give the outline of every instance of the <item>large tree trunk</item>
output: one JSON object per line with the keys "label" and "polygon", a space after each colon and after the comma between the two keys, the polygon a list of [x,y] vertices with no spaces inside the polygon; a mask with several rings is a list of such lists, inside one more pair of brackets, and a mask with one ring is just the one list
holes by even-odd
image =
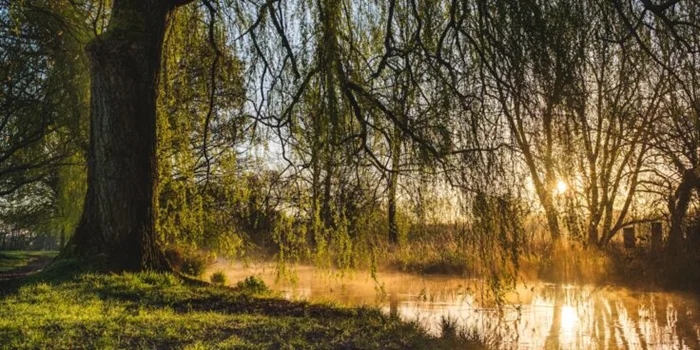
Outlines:
{"label": "large tree trunk", "polygon": [[88,161],[88,186],[83,215],[74,235],[66,248],[66,255],[89,257],[99,256],[114,270],[164,270],[169,268],[158,242],[155,226],[156,219],[155,192],[157,177],[156,148],[156,100],[162,48],[168,16],[177,4],[186,2],[171,0],[114,0],[110,24],[105,32],[91,41],[86,48],[91,65],[91,120],[90,149]]}

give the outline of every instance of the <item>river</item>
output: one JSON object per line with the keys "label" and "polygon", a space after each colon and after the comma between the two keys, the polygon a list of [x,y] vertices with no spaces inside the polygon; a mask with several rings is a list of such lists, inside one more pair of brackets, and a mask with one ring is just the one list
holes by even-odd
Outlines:
{"label": "river", "polygon": [[505,295],[506,302],[499,307],[488,301],[488,289],[482,281],[444,276],[424,276],[393,272],[379,272],[374,279],[367,271],[343,272],[324,270],[308,266],[295,266],[294,273],[278,280],[275,265],[232,265],[219,262],[208,271],[224,271],[231,285],[253,274],[288,299],[301,299],[320,302],[330,302],[350,306],[370,305],[378,307],[387,313],[394,313],[406,320],[417,321],[432,334],[440,335],[442,318],[449,318],[462,327],[476,331],[484,337],[498,343],[498,348],[507,349],[700,349],[700,305],[697,298],[679,293],[636,291],[619,287],[601,287],[582,285],[558,285],[543,283],[518,284],[516,290]]}

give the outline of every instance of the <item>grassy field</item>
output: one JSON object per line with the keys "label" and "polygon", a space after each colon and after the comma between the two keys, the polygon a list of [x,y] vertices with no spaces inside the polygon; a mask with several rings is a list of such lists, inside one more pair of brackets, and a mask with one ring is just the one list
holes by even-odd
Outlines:
{"label": "grassy field", "polygon": [[108,349],[112,348],[149,349],[155,348],[194,349],[228,348],[243,349],[335,349],[432,349],[477,348],[478,344],[452,332],[442,338],[430,337],[415,324],[406,323],[369,308],[345,308],[336,306],[287,301],[255,283],[245,283],[234,289],[186,282],[171,274],[142,273],[104,274],[87,272],[73,273],[83,265],[73,262],[62,262],[43,271],[18,280],[0,282],[0,348],[7,349],[37,348],[91,348]]}

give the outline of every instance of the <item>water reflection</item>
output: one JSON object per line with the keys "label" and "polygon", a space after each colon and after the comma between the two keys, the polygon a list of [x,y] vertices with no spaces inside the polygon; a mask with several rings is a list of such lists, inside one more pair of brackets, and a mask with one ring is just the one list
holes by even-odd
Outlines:
{"label": "water reflection", "polygon": [[347,305],[376,305],[385,312],[396,314],[405,319],[419,321],[430,333],[439,334],[441,320],[446,317],[469,329],[474,329],[488,338],[499,340],[499,347],[506,349],[700,349],[700,324],[697,316],[700,306],[695,298],[677,293],[637,292],[622,288],[596,288],[589,286],[569,286],[546,284],[522,285],[507,297],[507,304],[499,308],[485,301],[485,291],[480,281],[434,276],[420,276],[398,273],[381,273],[375,281],[366,273],[342,274],[317,270],[311,267],[296,268],[296,282],[276,282],[276,271],[273,266],[236,267],[232,268],[220,264],[211,270],[226,270],[230,281],[238,281],[252,274],[260,276],[269,285],[283,292],[286,298],[336,302]]}

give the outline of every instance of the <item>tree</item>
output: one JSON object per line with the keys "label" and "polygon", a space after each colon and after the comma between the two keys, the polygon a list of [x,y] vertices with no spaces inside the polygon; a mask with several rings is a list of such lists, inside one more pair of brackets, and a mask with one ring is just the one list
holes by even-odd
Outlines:
{"label": "tree", "polygon": [[[157,190],[157,229],[159,238],[166,246],[191,247],[217,249],[223,241],[240,241],[235,225],[231,224],[238,201],[244,201],[251,189],[247,189],[244,173],[258,170],[249,168],[248,157],[241,149],[251,140],[250,121],[242,116],[241,108],[245,95],[241,79],[242,64],[229,44],[220,22],[213,22],[205,7],[188,6],[178,9],[171,17],[171,23],[166,35],[159,84],[157,130],[158,185]],[[221,224],[214,224],[216,216],[223,219]],[[229,249],[219,249],[228,253],[234,253]]]}
{"label": "tree", "polygon": [[558,138],[565,117],[562,111],[571,97],[579,93],[574,73],[583,58],[584,48],[582,25],[584,20],[583,5],[578,2],[556,1],[541,4],[535,1],[500,2],[496,5],[484,0],[478,7],[478,19],[472,39],[481,57],[482,63],[489,73],[484,84],[494,87],[495,102],[499,104],[510,134],[529,172],[536,196],[543,210],[552,239],[556,241],[561,237],[562,231],[556,200],[556,187],[563,174],[556,161],[563,152]]}
{"label": "tree", "polygon": [[669,76],[669,90],[662,98],[661,110],[664,117],[656,130],[650,143],[663,160],[657,172],[668,191],[665,195],[670,218],[670,229],[667,245],[672,254],[679,252],[683,245],[686,217],[694,192],[700,194],[700,158],[698,151],[700,144],[700,94],[697,87],[700,82],[700,54],[700,25],[698,13],[700,6],[697,1],[689,0],[685,1],[677,0],[657,2],[644,0],[638,3],[613,2],[617,14],[626,27],[634,44],[661,70]]}
{"label": "tree", "polygon": [[90,140],[88,156],[88,184],[84,210],[79,224],[63,255],[88,256],[102,255],[109,267],[116,270],[168,269],[168,264],[159,245],[155,229],[157,172],[156,106],[163,42],[169,19],[176,7],[191,2],[179,0],[115,0],[112,5],[110,21],[105,31],[91,40],[85,48],[90,62],[91,87]]}
{"label": "tree", "polygon": [[592,2],[587,7],[586,21],[580,30],[595,34],[588,37],[585,44],[586,59],[573,68],[579,92],[570,98],[565,109],[567,115],[563,140],[566,151],[562,158],[567,159],[561,167],[575,170],[563,173],[570,179],[572,197],[577,206],[568,210],[582,213],[583,238],[590,246],[604,246],[624,227],[644,220],[631,217],[639,194],[638,190],[643,174],[648,168],[650,145],[645,141],[652,137],[652,125],[659,121],[658,113],[661,97],[666,91],[666,74],[653,66],[651,61],[637,48],[626,40],[627,29],[614,14],[611,4]]}
{"label": "tree", "polygon": [[36,7],[11,6],[9,2],[3,0],[0,4],[0,109],[2,113],[0,117],[0,197],[9,195],[23,187],[43,181],[47,176],[71,150],[66,144],[68,125],[79,122],[80,112],[71,111],[72,103],[77,110],[80,104],[71,85],[81,78],[68,76],[75,66],[69,57],[69,46],[76,41],[67,33],[53,34],[61,29],[60,22]]}
{"label": "tree", "polygon": [[71,233],[82,209],[82,195],[84,191],[84,155],[86,144],[87,98],[88,80],[85,68],[85,57],[81,54],[83,42],[89,35],[85,26],[78,25],[67,27],[66,22],[78,23],[82,20],[81,13],[65,2],[55,1],[14,2],[0,1],[0,96],[0,132],[3,136],[0,142],[0,197],[3,204],[1,215],[5,224],[19,224],[31,231],[41,231],[42,235],[53,238],[58,233],[62,245],[67,235]]}

